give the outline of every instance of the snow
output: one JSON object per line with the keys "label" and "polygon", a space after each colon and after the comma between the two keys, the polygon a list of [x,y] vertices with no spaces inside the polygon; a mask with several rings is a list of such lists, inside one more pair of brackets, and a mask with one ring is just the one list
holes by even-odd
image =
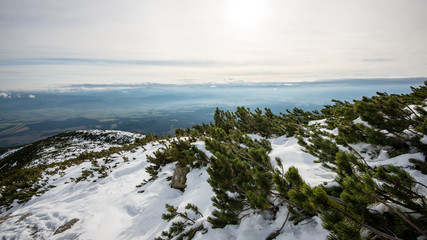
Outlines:
{"label": "snow", "polygon": [[[424,154],[420,153],[407,153],[409,154],[404,154],[391,158],[383,159],[380,154],[377,161],[372,162],[368,162],[369,165],[373,167],[392,165],[402,167],[418,182],[422,183],[427,186],[427,175],[421,173],[420,171],[413,169],[414,165],[413,163],[409,162],[409,159],[413,159],[420,160],[424,161],[425,157]],[[419,188],[419,192],[423,194],[427,194],[427,189],[423,188]]]}
{"label": "snow", "polygon": [[[70,167],[64,171],[64,175],[56,175],[48,178],[48,184],[56,186],[38,197],[34,197],[24,205],[16,205],[10,210],[1,214],[1,218],[9,213],[13,216],[0,224],[0,238],[11,239],[153,239],[169,229],[173,221],[167,222],[160,217],[166,212],[165,204],[174,205],[181,212],[188,211],[184,207],[189,203],[196,205],[203,216],[196,219],[196,225],[203,224],[209,232],[203,234],[198,232],[193,239],[236,239],[247,240],[264,239],[281,227],[288,213],[286,205],[280,206],[275,218],[269,211],[261,212],[253,211],[243,218],[239,225],[229,225],[222,229],[213,229],[207,220],[214,209],[211,198],[215,195],[207,181],[209,177],[205,167],[191,170],[187,176],[187,186],[184,192],[171,188],[169,179],[175,168],[175,163],[168,164],[159,171],[158,178],[140,187],[135,187],[151,177],[144,169],[149,165],[146,158],[162,147],[163,143],[153,142],[128,152],[124,152],[111,156],[111,162],[105,164],[100,158],[98,161],[111,169],[107,177],[99,178],[100,174],[96,172],[86,181],[75,182],[71,180],[81,176],[82,171],[91,169],[93,163],[87,162]],[[321,184],[334,185],[335,173],[313,162],[316,158],[302,151],[296,138],[283,136],[269,139],[272,149],[269,155],[274,167],[278,167],[275,158],[280,157],[285,172],[289,167],[295,166],[305,181],[312,186]],[[366,144],[359,144],[351,146],[358,151],[367,150],[362,155],[368,157],[370,152],[379,151],[379,155],[369,161],[371,167],[391,164],[404,167],[420,182],[426,184],[427,180],[423,174],[412,168],[413,164],[409,162],[409,158],[422,159],[426,158],[422,153],[405,154],[390,159],[386,151]],[[288,221],[277,239],[292,239],[307,240],[326,239],[328,232],[322,228],[321,221],[317,216],[295,225]],[[74,138],[73,145],[51,161],[62,161],[72,154],[77,154],[93,145],[91,151],[99,151],[111,146],[107,143],[102,146],[97,143]],[[60,234],[54,235],[55,229],[74,218],[79,218],[78,222],[71,228]],[[213,155],[206,149],[204,141],[197,141],[192,144],[206,153],[209,158]],[[119,136],[138,137],[131,133],[115,132]],[[43,151],[46,155],[57,150],[54,146]],[[253,139],[260,139],[260,135],[249,135]],[[372,206],[372,210],[380,210],[381,206]],[[22,216],[27,216],[23,220],[19,221]],[[321,120],[316,124],[324,124]],[[124,161],[125,157],[130,161]]]}
{"label": "snow", "polygon": [[[266,239],[270,234],[279,229],[285,220],[288,212],[287,208],[281,208],[277,214],[277,217],[275,221],[269,221],[263,218],[262,214],[254,214],[242,220],[241,225],[229,225],[222,229],[211,229],[204,235],[197,239],[226,239],[251,240]],[[318,239],[326,239],[328,232],[321,227],[321,221],[317,216],[312,219],[314,220],[304,221],[298,225],[294,225],[288,221],[278,237],[274,238],[278,240],[293,239],[309,240]]]}
{"label": "snow", "polygon": [[420,160],[424,160],[425,156],[421,153],[412,153],[404,154],[391,158],[386,158],[384,155],[388,156],[388,154],[383,154],[384,150],[383,152],[382,150],[379,156],[376,161],[372,162],[368,162],[369,165],[373,167],[387,165],[391,165],[403,167],[410,167],[414,165],[408,161],[412,158],[415,159]]}
{"label": "snow", "polygon": [[[117,165],[106,178],[99,178],[97,173],[87,181],[75,182],[70,180],[79,177],[83,169],[90,169],[91,163],[87,162],[68,168],[62,177],[58,175],[51,177],[48,184],[56,186],[39,197],[35,197],[24,205],[18,205],[2,215],[11,213],[13,217],[0,224],[0,236],[9,239],[29,239],[34,238],[49,239],[151,239],[160,236],[161,232],[169,229],[173,221],[169,222],[162,220],[161,215],[166,212],[165,203],[177,207],[179,211],[186,211],[185,206],[189,203],[196,205],[204,216],[197,219],[196,224],[203,224],[208,230],[207,234],[198,233],[194,239],[263,239],[273,232],[280,228],[287,214],[287,207],[283,205],[274,220],[266,214],[254,212],[242,220],[242,224],[227,226],[223,229],[213,229],[207,220],[214,209],[211,199],[214,195],[210,186],[207,181],[209,177],[205,167],[200,169],[193,169],[187,176],[187,187],[184,192],[171,188],[167,178],[172,176],[175,167],[175,163],[168,164],[160,171],[157,179],[137,188],[142,181],[151,178],[145,169],[149,164],[146,157],[159,149],[164,145],[152,143],[139,148],[131,152],[122,152],[120,156],[114,156],[108,166]],[[308,177],[310,184],[315,184],[330,180],[332,176],[328,176],[326,180],[321,178],[325,170],[315,167],[310,169],[309,165],[313,158],[309,155],[300,151],[296,139],[280,137],[271,140],[273,148],[271,157],[279,156],[286,162],[285,166],[295,165],[299,168],[303,176]],[[294,226],[289,221],[277,239],[312,239],[314,235],[320,239],[324,239],[328,232],[322,228],[320,219],[315,218],[311,223]],[[54,235],[55,229],[74,218],[80,219],[72,228],[60,234]],[[192,143],[209,156],[213,155],[206,150],[203,140]],[[22,221],[17,222],[20,217],[32,213]],[[130,161],[124,162],[123,157],[127,157]],[[288,157],[294,155],[291,161]]]}
{"label": "snow", "polygon": [[[420,116],[419,110],[418,112],[417,109],[420,106],[414,105],[408,105],[408,106],[403,109],[409,111],[412,113],[410,117],[413,119],[418,116]],[[424,103],[426,103],[425,101]]]}
{"label": "snow", "polygon": [[367,127],[372,128],[372,126],[368,124],[368,123],[364,121],[359,117],[353,121],[355,124],[362,124],[366,126]]}
{"label": "snow", "polygon": [[318,164],[312,163],[317,159],[309,154],[302,151],[297,139],[293,137],[290,138],[280,137],[279,138],[271,139],[272,152],[269,155],[272,160],[273,166],[277,167],[276,161],[274,159],[278,156],[281,160],[285,173],[289,167],[295,166],[298,170],[301,176],[309,185],[314,186],[325,183],[330,182],[335,178],[336,174]]}
{"label": "snow", "polygon": [[0,160],[3,159],[11,154],[13,154],[13,153],[18,151],[22,149],[24,147],[19,147],[17,148],[8,150],[8,151],[0,155]]}
{"label": "snow", "polygon": [[248,138],[249,137],[253,140],[260,140],[264,138],[258,134],[247,134]]}
{"label": "snow", "polygon": [[[80,130],[75,132],[76,136],[69,138],[64,138],[55,143],[50,147],[42,149],[41,148],[38,154],[39,157],[26,167],[35,167],[42,164],[49,164],[57,162],[62,162],[74,158],[79,155],[86,152],[98,152],[109,149],[111,147],[119,147],[127,143],[134,143],[137,138],[144,138],[144,135],[140,134],[121,131],[109,130]],[[93,137],[95,139],[85,139],[84,135]]]}
{"label": "snow", "polygon": [[326,126],[328,125],[326,121],[326,119],[323,119],[319,120],[314,120],[309,122],[308,125],[310,126],[315,125]]}
{"label": "snow", "polygon": [[121,140],[125,142],[133,143],[136,139],[137,138],[143,138],[144,136],[143,134],[127,132],[118,130],[78,130],[77,133],[84,133],[100,137],[96,138],[100,141],[104,141],[108,139],[111,140]]}

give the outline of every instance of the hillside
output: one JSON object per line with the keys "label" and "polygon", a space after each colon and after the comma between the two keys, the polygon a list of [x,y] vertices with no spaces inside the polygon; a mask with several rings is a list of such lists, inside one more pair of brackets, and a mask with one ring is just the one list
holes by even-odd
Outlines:
{"label": "hillside", "polygon": [[421,239],[427,225],[427,166],[425,160],[427,149],[427,81],[424,86],[412,89],[412,94],[400,95],[381,93],[371,98],[364,98],[353,103],[337,101],[318,112],[305,112],[297,108],[275,116],[269,109],[252,111],[241,106],[234,112],[216,110],[212,123],[176,130],[174,138],[114,131],[89,130],[65,133],[10,151],[0,156],[0,202],[1,206],[0,237],[7,239],[268,239]]}

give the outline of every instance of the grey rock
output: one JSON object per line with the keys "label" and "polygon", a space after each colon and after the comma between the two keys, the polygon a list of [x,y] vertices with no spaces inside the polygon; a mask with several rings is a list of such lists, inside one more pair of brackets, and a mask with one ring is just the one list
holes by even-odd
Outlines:
{"label": "grey rock", "polygon": [[186,187],[186,176],[190,169],[186,166],[177,165],[173,175],[172,180],[171,187],[175,189],[184,190]]}
{"label": "grey rock", "polygon": [[73,219],[60,226],[55,232],[54,235],[61,233],[71,228],[75,223],[79,221],[79,219],[77,218],[73,218]]}

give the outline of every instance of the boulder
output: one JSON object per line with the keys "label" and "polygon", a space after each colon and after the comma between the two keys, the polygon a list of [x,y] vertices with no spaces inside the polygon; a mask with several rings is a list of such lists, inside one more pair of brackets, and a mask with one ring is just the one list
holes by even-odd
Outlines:
{"label": "boulder", "polygon": [[175,189],[184,190],[186,187],[186,177],[187,173],[191,170],[186,166],[182,166],[178,164],[173,174],[172,180],[171,187]]}

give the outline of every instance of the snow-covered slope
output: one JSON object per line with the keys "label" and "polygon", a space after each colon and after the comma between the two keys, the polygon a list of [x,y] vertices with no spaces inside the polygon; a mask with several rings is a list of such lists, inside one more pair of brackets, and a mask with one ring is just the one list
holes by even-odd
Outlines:
{"label": "snow-covered slope", "polygon": [[[151,177],[144,170],[148,166],[147,157],[164,145],[154,141],[142,147],[112,155],[108,163],[102,163],[111,170],[106,178],[100,178],[100,174],[96,173],[85,181],[72,181],[82,175],[83,170],[90,169],[92,162],[86,162],[68,168],[62,176],[58,174],[50,177],[48,184],[56,186],[39,197],[34,197],[24,205],[17,205],[8,211],[3,213],[0,222],[0,236],[8,239],[153,239],[169,229],[171,223],[162,220],[162,214],[166,212],[165,203],[178,207],[178,211],[185,211],[184,207],[189,203],[196,205],[204,216],[197,219],[197,223],[202,223],[209,229],[206,234],[198,233],[194,239],[263,239],[276,230],[280,228],[287,214],[287,207],[282,207],[276,219],[272,219],[268,212],[260,213],[253,213],[243,219],[242,223],[237,226],[231,225],[221,229],[212,229],[206,220],[213,210],[211,199],[214,195],[207,181],[208,175],[205,168],[193,169],[187,176],[187,186],[184,192],[170,187],[170,178],[175,168],[175,162],[163,167],[158,178],[141,187],[135,187]],[[302,175],[307,177],[309,183],[314,185],[332,180],[334,175],[321,167],[312,165],[313,157],[301,151],[295,138],[280,138],[271,139],[273,150],[270,155],[273,158],[279,156],[291,165],[297,165]],[[322,228],[320,220],[316,218],[296,226],[288,224],[277,239],[314,239],[324,239],[328,232]],[[74,219],[78,219],[71,228],[61,233],[54,234],[60,226]],[[204,142],[200,141],[193,143],[210,157],[211,154],[205,150]],[[77,154],[81,151],[80,147],[75,149]],[[291,160],[287,158],[293,156]]]}
{"label": "snow-covered slope", "polygon": [[[167,231],[173,224],[162,219],[162,214],[166,213],[165,204],[178,207],[178,211],[186,212],[185,206],[189,203],[196,205],[201,213],[195,220],[195,225],[202,224],[207,228],[207,232],[198,232],[193,239],[264,239],[282,226],[287,216],[288,208],[283,204],[274,219],[269,212],[252,212],[243,218],[240,225],[229,225],[222,229],[213,229],[207,220],[214,209],[211,199],[214,194],[207,180],[209,176],[205,167],[191,170],[187,176],[186,190],[182,191],[170,187],[170,180],[176,166],[174,162],[162,168],[156,179],[142,186],[141,183],[151,178],[145,169],[149,164],[147,157],[167,143],[154,141],[130,150],[125,150],[103,157],[71,166],[62,172],[44,177],[48,185],[55,186],[38,197],[34,197],[25,204],[14,203],[11,209],[0,214],[0,238],[6,239],[153,239],[160,236],[163,231]],[[98,132],[90,131],[85,133],[89,136],[105,136],[92,139],[81,137],[67,139],[60,149],[54,142],[49,146],[41,151],[41,156],[28,166],[66,160],[85,151],[99,151],[132,142],[144,136],[121,132]],[[272,150],[269,155],[275,165],[274,157],[281,157],[285,169],[291,166],[297,167],[304,180],[312,186],[332,182],[335,177],[334,173],[318,164],[313,163],[314,157],[302,151],[296,139],[282,136],[270,139]],[[321,221],[317,216],[295,225],[288,221],[277,239],[325,239],[328,233],[322,226]],[[206,150],[204,141],[195,141],[194,145],[209,156],[213,155]],[[369,162],[374,165],[381,161],[394,161],[394,159],[386,159],[381,155]],[[93,170],[95,166],[104,166],[107,170],[103,172]],[[109,138],[112,134],[116,136],[114,141]],[[426,183],[427,179],[423,178],[417,180]],[[261,138],[256,135],[250,135],[251,138]],[[85,172],[92,172],[83,177]],[[417,157],[412,155],[405,158]],[[362,145],[354,147],[367,147]]]}
{"label": "snow-covered slope", "polygon": [[[28,148],[24,157],[31,155],[31,159],[21,167],[35,167],[39,165],[65,161],[75,157],[85,152],[99,152],[110,148],[111,147],[119,147],[125,144],[129,144],[134,143],[137,138],[143,138],[144,136],[140,134],[121,131],[107,130],[80,130],[78,131],[65,133],[54,136],[17,149],[13,149],[1,155],[0,156],[0,162],[13,153],[23,148]],[[19,161],[14,161],[0,165],[0,170],[3,168],[14,167]],[[22,158],[17,160],[22,161]]]}

